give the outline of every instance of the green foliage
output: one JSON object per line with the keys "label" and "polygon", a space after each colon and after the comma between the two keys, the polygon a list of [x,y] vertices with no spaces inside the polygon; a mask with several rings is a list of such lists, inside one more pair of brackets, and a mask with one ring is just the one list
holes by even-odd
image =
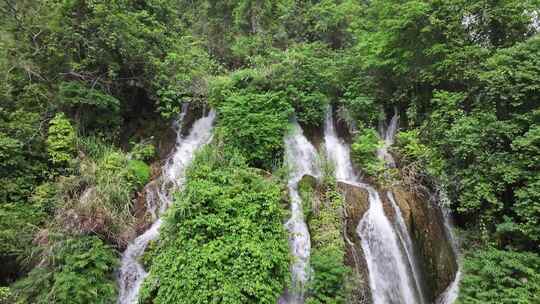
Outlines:
{"label": "green foliage", "polygon": [[[79,148],[83,157],[77,164],[71,175],[59,177],[52,189],[45,185],[38,187],[32,199],[36,206],[44,205],[47,212],[60,214],[54,224],[72,233],[94,233],[118,245],[124,245],[131,236],[129,232],[134,221],[134,217],[131,213],[132,201],[137,191],[150,180],[150,167],[142,161],[134,159],[130,159],[130,155],[95,137],[80,139]],[[56,194],[51,197],[53,190]],[[49,206],[55,206],[49,210]]]}
{"label": "green foliage", "polygon": [[73,81],[69,82],[60,82],[58,96],[60,106],[70,110],[83,130],[89,129],[110,128],[112,129],[119,124],[120,101],[116,98],[97,89],[86,87],[83,83]]}
{"label": "green foliage", "polygon": [[345,245],[342,235],[343,227],[341,210],[343,206],[343,198],[336,190],[335,179],[325,180],[322,185],[318,186],[314,183],[310,183],[304,179],[298,185],[304,208],[310,211],[305,213],[310,232],[312,247],[310,259],[310,265],[313,270],[313,276],[307,287],[306,303],[346,303],[347,291],[351,270],[345,263]]}
{"label": "green foliage", "polygon": [[134,159],[142,161],[146,161],[150,160],[156,156],[156,148],[152,143],[148,143],[143,142],[135,144],[134,144],[130,152],[131,155]]}
{"label": "green foliage", "polygon": [[259,172],[246,166],[245,162],[239,154],[223,155],[212,148],[205,148],[196,158],[187,173],[187,182],[182,192],[176,195],[175,202],[167,216],[161,230],[160,246],[150,269],[150,275],[144,282],[142,295],[155,295],[152,303],[169,303],[173,302],[194,303],[206,302],[235,303],[275,303],[286,285],[289,276],[287,236],[282,221],[282,210],[280,206],[281,191],[277,184],[260,176]]}
{"label": "green foliage", "polygon": [[96,171],[97,183],[103,182],[104,183],[109,183],[116,179],[119,183],[122,178],[122,182],[128,192],[138,188],[142,186],[148,182],[150,178],[150,166],[143,161],[136,159],[129,159],[129,155],[120,151],[111,150],[111,151],[105,153],[98,161]]}
{"label": "green foliage", "polygon": [[466,256],[464,260],[463,270],[464,274],[460,284],[460,294],[457,303],[463,304],[474,303],[535,303],[540,301],[540,258],[537,254],[528,252],[518,252],[510,250],[501,250],[489,247],[473,251]]}
{"label": "green foliage", "polygon": [[341,250],[334,248],[322,248],[313,252],[310,258],[310,264],[314,271],[313,278],[309,286],[309,293],[310,295],[306,301],[306,303],[312,304],[333,303],[346,303],[346,292],[344,280],[351,272],[350,268],[343,264],[344,254],[343,248]]}
{"label": "green foliage", "polygon": [[301,44],[290,48],[285,52],[276,54],[276,60],[280,61],[272,66],[271,74],[267,76],[272,83],[271,89],[279,92],[283,92],[288,100],[294,108],[297,119],[302,124],[309,127],[321,127],[324,120],[326,110],[330,101],[330,97],[336,91],[337,87],[336,77],[337,71],[334,65],[335,55],[329,51],[328,47],[320,43],[314,43],[312,44]]}
{"label": "green foliage", "polygon": [[40,208],[30,205],[31,206],[15,203],[4,203],[0,205],[0,254],[3,256],[8,256],[22,258],[29,252],[32,246],[32,241],[38,226],[43,223],[46,217]]}
{"label": "green foliage", "polygon": [[[404,1],[380,0],[369,2],[358,22],[351,23],[350,28],[358,39],[351,53],[343,60],[351,66],[343,71],[356,71],[366,79],[362,82],[353,78],[353,84],[365,91],[366,108],[370,109],[370,98],[387,108],[395,104],[407,112],[407,123],[417,135],[407,135],[398,142],[406,164],[417,165],[447,184],[456,208],[469,224],[488,223],[488,231],[497,232],[504,242],[513,242],[527,249],[538,240],[536,203],[537,151],[528,147],[535,146],[535,130],[538,119],[539,40],[532,25],[531,13],[540,4],[537,0],[521,1]],[[360,119],[360,126],[373,125],[372,115],[359,116],[356,110],[349,116]],[[344,104],[358,93],[346,86]],[[514,227],[511,232],[498,226]]]}
{"label": "green foliage", "polygon": [[412,130],[399,132],[396,136],[396,149],[399,155],[404,159],[401,160],[409,165],[418,165],[420,170],[425,170],[429,175],[441,177],[443,176],[444,161],[438,156],[436,151],[420,141],[421,136],[418,129],[410,129]]}
{"label": "green foliage", "polygon": [[64,164],[70,161],[74,157],[75,151],[75,146],[76,134],[75,130],[68,119],[66,118],[65,114],[60,112],[56,114],[54,118],[50,121],[49,125],[47,141],[47,148],[51,161],[56,164]]}
{"label": "green foliage", "polygon": [[376,153],[378,148],[382,147],[382,143],[378,135],[377,131],[371,128],[363,128],[359,133],[351,146],[351,155],[356,164],[357,164],[365,174],[376,177],[381,174],[384,169],[384,161],[379,159]]}
{"label": "green foliage", "polygon": [[142,161],[138,160],[129,160],[127,165],[128,175],[128,180],[130,180],[138,186],[143,186],[150,181],[150,168],[147,164]]}
{"label": "green foliage", "polygon": [[182,103],[193,102],[205,103],[206,91],[206,83],[204,78],[214,73],[216,66],[197,40],[192,37],[181,37],[171,50],[166,55],[164,59],[160,58],[155,58],[153,64],[156,71],[156,77],[151,81],[156,90],[158,111],[166,118],[170,118],[179,114]]}
{"label": "green foliage", "polygon": [[81,107],[86,110],[93,107],[97,109],[114,112],[118,112],[120,103],[117,99],[98,90],[86,87],[82,84],[78,82],[62,82],[59,87],[59,92],[60,104],[65,106],[78,108]]}
{"label": "green foliage", "polygon": [[276,162],[280,160],[283,152],[283,137],[288,125],[288,118],[291,112],[290,104],[284,98],[283,94],[275,93],[245,93],[241,94],[233,94],[228,96],[222,101],[217,106],[220,118],[217,131],[223,138],[229,146],[239,150],[253,166],[264,168],[272,168]]}
{"label": "green foliage", "polygon": [[52,215],[56,207],[57,194],[57,190],[54,184],[47,182],[35,187],[34,192],[30,198],[30,201],[34,206],[48,214]]}
{"label": "green foliage", "polygon": [[203,39],[205,46],[213,57],[230,66],[237,67],[243,64],[247,65],[256,60],[260,56],[267,55],[270,50],[286,42],[286,30],[280,21],[286,14],[291,3],[287,0],[267,1],[257,1],[245,0],[225,2],[217,2],[209,0],[204,0],[196,3],[184,0],[179,3],[178,8],[185,12],[184,16],[191,30]]}
{"label": "green foliage", "polygon": [[[533,62],[538,61],[538,38],[532,38],[509,49],[499,51],[486,61],[479,82],[481,93],[472,97],[468,96],[464,93],[454,93],[443,91],[436,92],[433,99],[435,109],[430,116],[430,120],[424,124],[423,129],[432,147],[446,159],[445,172],[458,182],[452,185],[458,200],[458,210],[464,214],[474,216],[479,214],[494,225],[488,228],[493,231],[498,224],[504,222],[504,216],[509,216],[510,220],[516,224],[524,237],[534,241],[539,239],[538,232],[535,228],[537,213],[534,200],[538,168],[536,144],[537,138],[535,130],[538,119],[538,105],[535,95],[540,87],[536,75],[540,75],[540,71]],[[471,97],[478,102],[471,104]]]}
{"label": "green foliage", "polygon": [[7,304],[12,302],[11,297],[11,292],[9,287],[0,287],[0,303],[3,304]]}
{"label": "green foliage", "polygon": [[116,287],[112,271],[117,265],[118,259],[112,249],[96,237],[90,236],[76,238],[60,239],[49,245],[50,249],[45,252],[46,264],[42,264],[31,271],[27,277],[17,283],[15,287],[18,298],[24,302],[43,303],[115,303]]}
{"label": "green foliage", "polygon": [[0,97],[1,102],[0,111],[0,185],[0,202],[23,202],[32,192],[33,185],[40,182],[45,176],[48,170],[47,153],[43,128],[46,124],[41,116],[43,103],[47,102],[42,95],[43,86],[35,85],[30,85],[19,89],[20,96],[14,97],[6,91],[6,98]]}

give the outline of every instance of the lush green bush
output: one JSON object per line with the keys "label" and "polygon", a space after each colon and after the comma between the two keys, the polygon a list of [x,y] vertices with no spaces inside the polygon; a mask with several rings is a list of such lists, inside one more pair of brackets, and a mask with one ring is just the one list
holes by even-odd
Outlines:
{"label": "lush green bush", "polygon": [[132,149],[131,147],[130,155],[136,160],[144,161],[148,161],[152,159],[156,156],[156,146],[151,143],[142,142],[140,143],[133,144]]}
{"label": "lush green bush", "polygon": [[396,134],[396,144],[392,149],[399,155],[402,166],[410,166],[412,170],[420,171],[413,173],[423,174],[427,173],[430,177],[437,177],[441,179],[444,177],[444,162],[435,149],[431,148],[422,142],[419,130],[417,129],[412,129],[407,131],[401,131]]}
{"label": "lush green bush", "polygon": [[274,182],[263,178],[258,171],[247,167],[243,158],[238,154],[224,155],[210,147],[199,153],[187,173],[187,181],[184,189],[175,196],[175,203],[166,216],[165,222],[161,229],[160,245],[152,261],[149,277],[145,280],[142,295],[153,297],[153,303],[208,303],[212,302],[227,303],[275,303],[287,284],[289,276],[288,266],[289,262],[287,236],[282,222],[281,195],[280,187]]}
{"label": "lush green bush", "polygon": [[44,223],[46,216],[41,209],[35,206],[17,203],[4,203],[0,205],[0,253],[2,256],[21,259],[23,258],[31,251],[33,238],[38,226]]}
{"label": "lush green bush", "polygon": [[55,224],[72,233],[94,233],[118,245],[125,245],[131,235],[134,218],[131,212],[133,200],[137,190],[141,189],[150,179],[150,167],[142,161],[130,158],[130,155],[95,137],[80,139],[79,148],[83,156],[72,174],[67,176],[60,176],[56,181],[52,190],[43,186],[38,187],[32,199],[36,206],[53,206],[52,210],[44,210],[58,214]]}
{"label": "lush green bush", "polygon": [[331,184],[327,184],[324,190],[321,204],[311,217],[308,223],[312,241],[312,249],[310,261],[313,272],[313,277],[308,286],[308,294],[306,302],[311,304],[326,303],[346,303],[347,295],[348,280],[353,271],[345,264],[345,243],[342,236],[343,228],[341,209],[343,206],[343,200],[340,194],[336,191],[334,182]]}
{"label": "lush green bush", "polygon": [[157,101],[157,107],[161,115],[166,118],[172,118],[180,113],[182,103],[202,103],[206,101],[207,91],[207,86],[205,78],[215,73],[217,66],[211,59],[198,40],[191,36],[178,38],[164,58],[155,58],[152,63],[156,75],[152,81]]}
{"label": "lush green bush", "polygon": [[59,86],[58,96],[60,105],[71,112],[74,117],[79,124],[81,130],[110,129],[116,128],[120,122],[120,101],[116,98],[106,93],[96,89],[86,87],[83,83],[73,81],[69,82],[62,82]]}
{"label": "lush green bush", "polygon": [[275,164],[281,160],[283,153],[283,138],[288,126],[288,118],[292,111],[290,105],[283,95],[278,93],[245,93],[232,94],[218,104],[219,121],[217,131],[227,145],[241,151],[251,165],[267,169],[272,168]]}
{"label": "lush green bush", "polygon": [[12,303],[11,296],[12,298],[12,295],[10,289],[7,287],[0,287],[0,302],[1,304],[5,304]]}
{"label": "lush green bush", "polygon": [[314,272],[307,288],[306,303],[314,304],[323,303],[346,303],[348,289],[352,273],[350,268],[345,263],[345,244],[342,236],[343,226],[341,210],[343,206],[343,199],[336,189],[335,178],[330,178],[323,181],[322,185],[309,184],[309,180],[302,180],[299,187],[304,209],[308,211],[305,217],[309,227],[312,249],[310,259],[310,265]]}
{"label": "lush green bush", "polygon": [[50,182],[46,182],[36,187],[35,188],[30,200],[33,206],[46,213],[52,215],[54,211],[57,206],[57,192],[56,185]]}
{"label": "lush green bush", "polygon": [[144,185],[149,182],[151,173],[150,168],[147,164],[142,161],[138,160],[129,160],[127,165],[128,175],[128,180],[132,181],[136,186],[140,187]]}
{"label": "lush green bush", "polygon": [[385,167],[385,163],[377,157],[377,149],[381,147],[382,143],[376,130],[369,128],[364,128],[359,132],[351,146],[351,155],[354,161],[366,175],[377,177],[381,174]]}
{"label": "lush green bush", "polygon": [[29,273],[27,277],[16,283],[15,288],[17,298],[25,303],[90,303],[116,303],[116,287],[113,272],[118,263],[118,258],[112,249],[95,236],[81,236],[77,237],[55,240],[47,245],[48,249],[44,251],[43,256],[45,263],[41,263]]}
{"label": "lush green bush", "polygon": [[64,113],[61,112],[56,114],[54,118],[50,121],[47,140],[47,148],[51,161],[56,164],[65,164],[73,158],[75,153],[76,131]]}
{"label": "lush green bush", "polygon": [[309,284],[308,289],[309,294],[305,303],[314,304],[321,304],[326,303],[341,304],[346,303],[347,296],[346,291],[347,286],[346,279],[351,273],[351,269],[344,264],[344,248],[323,247],[319,249],[314,250],[310,258],[310,264],[314,271],[313,278]]}
{"label": "lush green bush", "polygon": [[484,303],[502,303],[506,304],[515,303],[527,304],[540,302],[540,257],[537,253],[523,252],[518,252],[510,250],[501,250],[490,247],[471,250],[465,257],[463,263],[463,275],[460,285],[460,294],[457,303],[463,304]]}
{"label": "lush green bush", "polygon": [[286,51],[275,54],[274,63],[271,67],[271,72],[268,76],[268,79],[271,83],[271,89],[278,92],[283,92],[288,100],[294,108],[297,119],[302,124],[309,127],[321,127],[323,123],[327,107],[330,102],[331,96],[335,96],[337,89],[337,69],[334,63],[335,59],[334,55],[325,44],[319,43],[301,44],[293,46]]}

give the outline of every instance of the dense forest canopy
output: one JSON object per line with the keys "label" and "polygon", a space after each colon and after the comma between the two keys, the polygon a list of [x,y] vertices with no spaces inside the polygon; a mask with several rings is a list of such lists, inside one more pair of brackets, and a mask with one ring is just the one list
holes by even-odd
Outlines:
{"label": "dense forest canopy", "polygon": [[[430,189],[443,188],[447,192],[463,250],[463,276],[458,303],[540,303],[540,33],[540,0],[319,0],[239,0],[235,1],[191,0],[0,0],[0,303],[116,303],[115,273],[121,252],[149,221],[136,205],[146,184],[158,175],[159,165],[171,148],[168,129],[186,103],[196,109],[214,108],[218,114],[213,142],[194,159],[183,195],[177,195],[174,206],[166,215],[163,240],[151,246],[144,263],[154,272],[143,286],[141,303],[273,303],[289,280],[282,192],[284,188],[283,140],[293,114],[306,130],[322,129],[327,107],[332,106],[339,120],[351,127],[353,161],[368,176],[382,185],[398,178]],[[309,303],[347,303],[342,277],[349,271],[333,255],[343,255],[342,245],[324,241],[312,260],[323,275],[311,288]],[[400,163],[400,172],[388,172],[374,154],[381,141],[377,133],[378,124],[397,111],[400,116],[400,131],[392,151]],[[334,217],[331,207],[327,218],[313,220],[329,228]],[[168,269],[194,262],[180,274]],[[255,257],[234,256],[236,248]],[[240,209],[231,213],[229,203]],[[208,260],[224,267],[208,266]]]}

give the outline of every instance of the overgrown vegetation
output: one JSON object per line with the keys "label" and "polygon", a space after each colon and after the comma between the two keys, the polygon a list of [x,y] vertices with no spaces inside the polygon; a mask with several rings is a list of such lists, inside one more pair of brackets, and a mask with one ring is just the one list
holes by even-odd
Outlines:
{"label": "overgrown vegetation", "polygon": [[385,169],[385,164],[384,160],[379,159],[377,155],[377,149],[381,148],[383,144],[377,132],[371,128],[367,128],[360,130],[351,147],[351,155],[355,163],[359,165],[363,172],[369,176],[377,177],[381,176]]}
{"label": "overgrown vegetation", "polygon": [[[97,255],[90,254],[87,264],[122,247],[134,234],[133,197],[153,175],[148,164],[164,153],[150,135],[163,135],[167,120],[175,118],[184,102],[210,105],[218,111],[214,156],[199,156],[208,161],[225,152],[224,163],[205,167],[199,160],[194,166],[206,172],[205,178],[192,170],[190,177],[198,181],[187,185],[188,193],[209,195],[217,209],[186,210],[185,203],[197,198],[181,196],[170,216],[181,224],[199,218],[197,211],[223,215],[227,209],[220,184],[240,203],[229,223],[243,224],[239,219],[250,218],[249,234],[257,235],[262,218],[252,219],[265,192],[269,201],[265,212],[275,212],[267,224],[277,230],[276,184],[262,180],[254,168],[270,171],[280,167],[288,120],[293,113],[309,135],[321,127],[328,104],[335,108],[338,123],[346,123],[354,135],[352,149],[354,160],[363,172],[376,178],[389,172],[375,155],[380,140],[374,129],[396,107],[402,121],[394,153],[404,176],[413,182],[429,181],[447,188],[458,225],[491,241],[491,246],[466,255],[462,302],[466,303],[485,302],[499,297],[513,303],[535,302],[533,281],[540,271],[535,266],[540,242],[540,73],[539,0],[471,1],[376,0],[266,1],[72,0],[4,0],[0,2],[0,236],[1,286],[10,286],[15,281],[42,280],[50,285],[23,294],[0,288],[0,302],[9,297],[56,302],[72,297],[85,303],[87,295],[53,294],[69,284],[50,289],[56,282],[53,274],[62,273],[72,260],[62,253],[61,263],[38,267],[35,247],[49,248],[38,255],[41,259],[51,259],[53,241],[39,242],[44,230],[57,233],[77,246],[67,246],[74,252],[84,247]],[[273,300],[287,277],[281,243],[271,264],[254,264],[255,258],[210,255],[216,261],[230,261],[235,267],[245,262],[231,289],[199,285],[170,293],[172,297],[217,297],[225,302],[242,301],[247,294],[262,302]],[[318,295],[341,299],[332,282],[340,281],[338,250],[319,255],[315,249],[312,264],[322,272],[337,270],[313,287]],[[180,265],[167,250],[196,246],[200,240],[191,238],[185,245],[167,239],[156,253],[155,268]],[[149,281],[146,290],[158,301],[164,301],[175,276],[171,275],[167,285],[158,288],[157,281]],[[115,296],[109,288],[112,262],[91,283],[104,288],[104,295]],[[245,240],[247,233],[228,227],[230,238],[219,243],[219,250]],[[210,284],[212,274],[226,282],[222,271],[199,273],[192,266],[184,275],[202,275],[194,282]],[[507,258],[513,263],[490,272],[488,266]],[[189,261],[198,261],[205,254],[195,247]],[[186,236],[168,226],[169,234],[180,240]],[[280,265],[274,275],[268,276],[268,265]],[[509,272],[520,273],[518,280],[506,279]],[[186,230],[205,236],[195,225]],[[94,272],[83,267],[72,271],[81,273]],[[246,252],[256,251],[247,240]],[[224,225],[221,218],[211,227]]]}
{"label": "overgrown vegetation", "polygon": [[517,252],[513,250],[501,250],[488,246],[484,248],[477,248],[473,251],[469,251],[464,261],[463,270],[465,274],[460,284],[461,288],[459,298],[457,303],[532,303],[540,301],[540,280],[539,276],[540,272],[540,258],[537,253],[525,252]]}
{"label": "overgrown vegetation", "polygon": [[37,267],[32,270],[26,278],[16,283],[14,289],[19,295],[19,299],[24,303],[115,303],[116,288],[112,271],[118,264],[118,259],[114,251],[97,237],[91,236],[85,236],[76,238],[59,236],[59,240],[50,235],[49,244],[44,244],[43,250],[48,251]]}
{"label": "overgrown vegetation", "polygon": [[261,171],[247,167],[245,159],[239,153],[223,154],[213,147],[208,147],[199,153],[187,173],[187,182],[182,192],[177,193],[175,203],[167,214],[158,247],[151,262],[150,275],[144,282],[141,301],[156,303],[171,303],[175,302],[194,303],[217,301],[221,303],[275,303],[289,280],[288,264],[289,260],[286,232],[282,222],[283,215],[280,203],[281,195],[280,187],[274,181],[265,179],[260,175]]}
{"label": "overgrown vegetation", "polygon": [[336,189],[336,180],[328,175],[317,186],[317,181],[307,176],[302,179],[299,185],[300,193],[305,211],[306,221],[310,229],[311,246],[310,265],[313,271],[313,276],[307,287],[306,303],[316,304],[321,303],[347,303],[352,282],[351,276],[352,272],[349,266],[345,265],[345,244],[342,236],[343,230],[342,208],[344,203],[341,195]]}

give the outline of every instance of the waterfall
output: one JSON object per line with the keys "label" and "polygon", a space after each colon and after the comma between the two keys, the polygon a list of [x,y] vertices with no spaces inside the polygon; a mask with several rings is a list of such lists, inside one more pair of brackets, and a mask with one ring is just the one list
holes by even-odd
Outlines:
{"label": "waterfall", "polygon": [[360,222],[357,228],[357,232],[360,236],[369,271],[369,281],[374,303],[377,304],[395,303],[412,304],[420,303],[415,292],[415,288],[406,264],[406,259],[400,249],[400,245],[392,226],[385,214],[383,208],[383,204],[377,191],[371,187],[365,187],[368,190],[370,207]]}
{"label": "waterfall", "polygon": [[336,179],[367,189],[369,196],[369,207],[357,227],[357,232],[361,240],[361,246],[364,252],[369,272],[369,282],[374,304],[413,304],[422,303],[415,286],[407,263],[407,259],[402,252],[399,241],[391,223],[384,213],[383,205],[378,192],[372,187],[361,182],[354,172],[350,158],[350,150],[343,140],[339,139],[336,134],[331,109],[326,114],[325,129],[325,143],[328,159],[334,163]]}
{"label": "waterfall", "polygon": [[309,231],[306,223],[304,217],[301,198],[298,192],[298,184],[304,175],[320,176],[320,169],[317,163],[317,153],[315,148],[305,137],[299,124],[294,120],[292,123],[291,132],[285,138],[285,160],[291,169],[288,182],[288,188],[291,204],[291,218],[287,221],[286,226],[289,231],[289,244],[294,260],[291,266],[292,286],[285,298],[287,303],[291,304],[304,303],[304,288],[310,277],[310,273],[309,260],[311,247]]}
{"label": "waterfall", "polygon": [[380,134],[383,139],[383,146],[377,149],[377,154],[378,158],[385,161],[386,165],[392,168],[396,166],[395,161],[391,154],[388,152],[388,148],[394,143],[395,133],[396,135],[398,125],[399,117],[396,110],[388,126],[385,131],[383,122],[381,122],[379,129]]}
{"label": "waterfall", "polygon": [[421,272],[417,262],[417,258],[415,254],[413,243],[408,230],[406,226],[400,209],[396,202],[393,194],[391,191],[387,191],[387,196],[390,202],[395,213],[395,219],[397,230],[397,234],[405,252],[413,277],[418,293],[419,293],[420,303],[425,303],[422,280]]}
{"label": "waterfall", "polygon": [[[420,303],[425,303],[425,294],[423,290],[421,271],[418,265],[411,236],[405,224],[402,213],[391,191],[387,191],[386,195],[391,204],[395,214],[394,224],[398,238],[402,247],[405,252],[406,259],[412,275]],[[399,116],[396,108],[386,130],[383,123],[381,123],[380,132],[384,145],[377,150],[377,154],[380,159],[384,160],[386,165],[395,169],[396,165],[395,160],[388,150],[394,143],[396,133],[398,128]]]}
{"label": "waterfall", "polygon": [[444,292],[438,297],[436,303],[439,304],[451,304],[455,302],[458,296],[459,290],[459,283],[461,279],[461,268],[459,256],[459,249],[456,237],[454,236],[451,221],[451,215],[449,209],[450,201],[447,195],[445,190],[443,188],[439,188],[438,191],[439,206],[440,206],[443,216],[445,231],[447,238],[450,240],[455,257],[456,256],[458,263],[458,269],[454,279]]}
{"label": "waterfall", "polygon": [[128,245],[121,258],[121,266],[119,270],[118,281],[120,291],[118,301],[119,304],[130,304],[137,303],[139,290],[144,279],[148,274],[139,262],[149,242],[158,238],[159,234],[159,229],[162,223],[162,219],[158,217],[169,207],[172,202],[171,193],[181,187],[184,181],[184,174],[187,167],[193,158],[195,152],[202,146],[210,141],[212,136],[212,126],[216,113],[212,110],[205,116],[195,121],[188,135],[182,138],[180,125],[182,117],[185,115],[187,108],[184,108],[179,122],[177,122],[176,130],[177,134],[176,145],[173,153],[166,162],[162,169],[162,174],[158,180],[148,184],[145,188],[147,208],[152,215],[157,219],[147,230]]}

